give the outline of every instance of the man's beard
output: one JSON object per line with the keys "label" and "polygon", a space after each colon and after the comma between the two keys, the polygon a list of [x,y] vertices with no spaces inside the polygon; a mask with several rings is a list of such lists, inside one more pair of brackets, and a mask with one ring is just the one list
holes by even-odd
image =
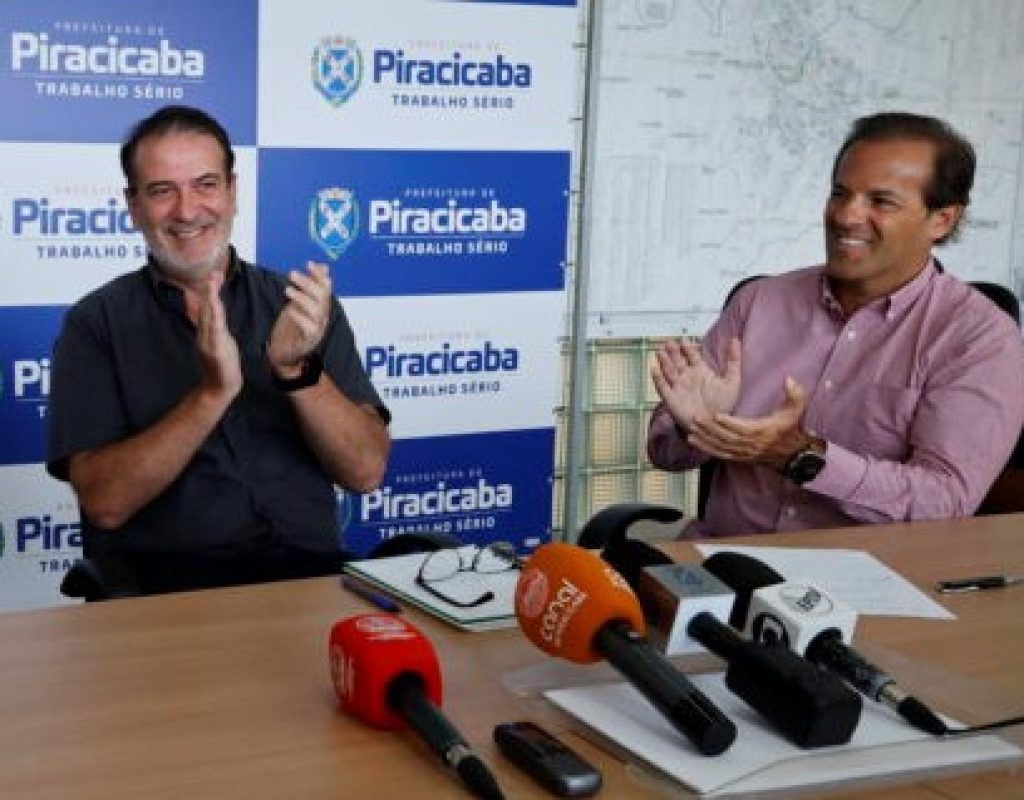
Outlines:
{"label": "man's beard", "polygon": [[206,257],[198,261],[187,261],[165,248],[156,243],[147,240],[147,246],[155,262],[168,277],[183,283],[189,283],[210,274],[221,262],[228,250],[230,235],[230,230],[226,230],[218,241],[213,244],[209,253]]}

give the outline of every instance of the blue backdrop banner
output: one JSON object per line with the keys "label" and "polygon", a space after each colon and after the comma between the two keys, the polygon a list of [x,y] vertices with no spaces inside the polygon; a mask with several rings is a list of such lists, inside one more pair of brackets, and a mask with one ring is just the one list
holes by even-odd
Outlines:
{"label": "blue backdrop banner", "polygon": [[51,350],[66,309],[62,306],[0,307],[0,432],[0,464],[24,464],[43,461],[45,456],[46,418],[49,388]]}
{"label": "blue backdrop banner", "polygon": [[339,495],[343,546],[363,556],[381,542],[406,533],[432,531],[450,533],[466,543],[483,543],[498,540],[510,541],[527,550],[550,539],[552,459],[554,428],[481,434],[471,434],[395,441],[386,477],[380,489],[365,495]]}
{"label": "blue backdrop banner", "polygon": [[362,151],[272,149],[260,151],[258,251],[268,266],[292,267],[309,259],[330,263],[337,292],[348,297],[562,289],[567,227],[569,166],[568,152]]}
{"label": "blue backdrop banner", "polygon": [[161,0],[95,0],[82,4],[56,0],[5,0],[0,20],[3,58],[0,62],[0,96],[8,113],[0,114],[0,139],[20,141],[117,142],[131,124],[164,104],[177,103],[218,109],[218,116],[237,144],[256,144],[256,117],[258,37],[258,4],[249,0],[220,0],[202,5],[202,24],[197,24],[198,7],[185,3],[166,3]]}

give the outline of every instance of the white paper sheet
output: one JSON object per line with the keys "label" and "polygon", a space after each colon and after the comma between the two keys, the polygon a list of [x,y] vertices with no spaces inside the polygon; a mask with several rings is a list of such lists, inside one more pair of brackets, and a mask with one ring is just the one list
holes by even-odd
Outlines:
{"label": "white paper sheet", "polygon": [[631,686],[625,683],[609,683],[546,691],[545,695],[557,706],[654,767],[703,795],[714,796],[831,784],[877,776],[896,776],[979,763],[994,763],[1021,757],[1021,749],[993,735],[943,740],[919,732],[883,707],[867,703],[850,744],[810,750],[801,749],[781,737],[756,713],[725,687],[723,673],[692,676],[691,681],[737,724],[737,741],[723,754],[712,757],[702,755]]}
{"label": "white paper sheet", "polygon": [[768,564],[789,580],[805,579],[841,600],[861,614],[946,619],[956,619],[955,615],[921,591],[904,577],[884,564],[868,552],[849,549],[722,546],[698,543],[696,547],[705,558],[716,552],[727,551],[747,554]]}

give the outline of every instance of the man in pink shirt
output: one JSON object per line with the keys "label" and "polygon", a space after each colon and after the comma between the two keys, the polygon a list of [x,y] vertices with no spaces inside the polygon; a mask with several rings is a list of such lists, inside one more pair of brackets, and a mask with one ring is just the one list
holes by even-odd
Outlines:
{"label": "man in pink shirt", "polygon": [[1016,323],[984,295],[941,269],[931,251],[956,233],[968,202],[976,163],[972,146],[941,120],[903,113],[884,113],[857,120],[834,161],[831,190],[824,211],[826,264],[753,281],[738,292],[701,343],[673,340],[660,347],[651,373],[661,401],[651,420],[647,449],[653,464],[668,470],[690,470],[712,457],[718,460],[704,518],[689,525],[686,535],[724,535],[967,516],[975,511],[1017,442],[1024,419],[1024,350]]}

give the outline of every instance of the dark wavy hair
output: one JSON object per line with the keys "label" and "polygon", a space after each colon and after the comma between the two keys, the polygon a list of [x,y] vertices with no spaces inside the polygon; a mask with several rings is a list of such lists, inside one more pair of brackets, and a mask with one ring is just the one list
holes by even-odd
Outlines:
{"label": "dark wavy hair", "polygon": [[[925,187],[923,200],[927,208],[932,211],[952,205],[968,206],[976,167],[976,155],[971,143],[944,121],[937,118],[905,112],[884,112],[856,119],[834,160],[832,171],[832,182],[834,183],[840,162],[848,150],[858,142],[903,141],[911,140],[931,143],[935,149],[931,179]],[[950,232],[935,244],[943,244],[958,237],[963,217],[962,213]]]}
{"label": "dark wavy hair", "polygon": [[130,130],[120,149],[120,163],[130,191],[134,191],[136,178],[134,159],[140,142],[149,137],[158,137],[171,132],[189,131],[207,134],[215,138],[221,146],[224,156],[225,175],[230,176],[234,170],[235,156],[227,132],[221,124],[207,113],[197,108],[179,105],[169,105],[163,107],[134,125]]}

